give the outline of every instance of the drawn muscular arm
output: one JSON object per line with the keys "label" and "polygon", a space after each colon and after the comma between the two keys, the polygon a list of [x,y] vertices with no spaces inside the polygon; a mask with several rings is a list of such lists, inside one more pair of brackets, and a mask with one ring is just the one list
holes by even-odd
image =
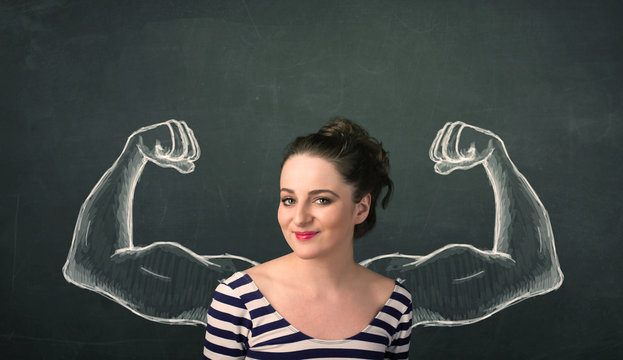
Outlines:
{"label": "drawn muscular arm", "polygon": [[459,169],[466,170],[478,165],[483,166],[493,188],[495,203],[495,221],[494,242],[491,250],[482,250],[470,245],[450,244],[424,257],[395,254],[390,254],[366,261],[365,265],[389,276],[404,279],[406,286],[413,292],[414,324],[448,326],[469,324],[481,320],[506,307],[524,299],[554,290],[562,284],[563,276],[557,258],[549,217],[540,200],[525,178],[512,162],[501,139],[489,131],[458,122],[445,125],[439,132],[431,148],[430,156],[438,173],[445,175]]}
{"label": "drawn muscular arm", "polygon": [[169,121],[139,129],[129,137],[121,154],[96,185],[81,207],[68,257],[63,269],[64,277],[73,284],[99,293],[112,299],[139,315],[153,321],[178,324],[204,324],[214,288],[218,285],[220,279],[226,278],[238,269],[245,268],[255,263],[247,259],[230,255],[210,256],[199,256],[176,242],[157,242],[144,247],[135,247],[132,238],[132,208],[134,191],[143,170],[149,161],[163,167],[171,167],[182,173],[191,173],[194,169],[194,163],[200,156],[199,147],[192,131],[183,121]]}

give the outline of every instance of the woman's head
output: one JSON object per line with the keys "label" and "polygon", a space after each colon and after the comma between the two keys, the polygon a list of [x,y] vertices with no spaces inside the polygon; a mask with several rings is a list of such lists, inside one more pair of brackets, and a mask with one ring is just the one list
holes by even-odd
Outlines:
{"label": "woman's head", "polygon": [[287,148],[282,165],[293,155],[306,154],[322,158],[332,163],[340,174],[344,182],[352,186],[352,201],[358,203],[365,195],[370,194],[371,202],[368,216],[362,223],[355,225],[354,238],[359,238],[372,229],[376,222],[375,206],[383,188],[387,186],[387,191],[381,202],[383,209],[387,206],[394,186],[389,176],[389,162],[388,153],[383,148],[381,143],[369,135],[367,131],[350,120],[343,118],[335,118],[322,127],[318,132],[296,138]]}

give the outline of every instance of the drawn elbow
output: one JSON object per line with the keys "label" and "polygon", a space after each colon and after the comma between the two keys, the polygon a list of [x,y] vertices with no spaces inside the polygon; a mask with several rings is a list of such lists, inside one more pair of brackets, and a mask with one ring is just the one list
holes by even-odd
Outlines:
{"label": "drawn elbow", "polygon": [[73,282],[73,265],[69,259],[68,259],[62,268],[62,272],[65,279],[69,282]]}
{"label": "drawn elbow", "polygon": [[94,287],[95,282],[95,278],[91,267],[87,266],[86,264],[76,260],[77,259],[73,257],[69,257],[66,261],[62,268],[62,272],[64,277],[66,281],[79,287],[91,289]]}
{"label": "drawn elbow", "polygon": [[561,269],[558,265],[555,270],[553,275],[552,276],[553,284],[551,290],[555,290],[559,288],[562,284],[564,279],[564,275]]}
{"label": "drawn elbow", "polygon": [[539,273],[534,276],[531,287],[530,292],[533,295],[538,295],[542,294],[558,289],[562,284],[564,279],[564,275],[560,267],[556,261],[550,267],[543,269],[543,271]]}
{"label": "drawn elbow", "polygon": [[564,275],[560,266],[557,256],[554,255],[551,259],[551,263],[549,269],[548,275],[550,279],[550,290],[556,290],[561,286],[564,279]]}

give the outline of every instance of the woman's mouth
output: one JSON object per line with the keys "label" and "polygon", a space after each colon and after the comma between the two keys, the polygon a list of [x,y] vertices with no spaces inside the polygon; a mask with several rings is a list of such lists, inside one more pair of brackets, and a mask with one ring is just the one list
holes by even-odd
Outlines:
{"label": "woman's mouth", "polygon": [[308,240],[314,237],[318,232],[310,231],[306,232],[295,232],[295,234],[298,240]]}

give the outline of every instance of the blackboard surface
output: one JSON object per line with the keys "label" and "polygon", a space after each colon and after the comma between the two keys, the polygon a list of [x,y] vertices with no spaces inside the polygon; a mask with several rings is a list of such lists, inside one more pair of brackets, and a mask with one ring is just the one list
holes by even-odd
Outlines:
{"label": "blackboard surface", "polygon": [[441,177],[434,172],[427,151],[438,129],[447,121],[464,121],[495,132],[504,140],[512,160],[528,179],[549,212],[565,281],[559,290],[517,304],[477,324],[450,328],[416,328],[412,334],[411,359],[614,359],[623,355],[622,267],[623,203],[621,160],[623,156],[623,4],[619,1],[365,1],[223,1],[114,3],[90,1],[23,1],[0,4],[0,90],[2,168],[0,262],[0,357],[8,359],[163,359],[200,357],[204,329],[199,327],[163,325],[145,320],[104,297],[67,283],[60,272],[66,257],[79,208],[95,183],[119,154],[128,136],[139,127],[173,118],[188,121],[203,150],[194,173],[187,175],[148,165],[136,191],[133,227],[137,244],[174,240],[201,254],[236,254],[262,262],[287,252],[276,219],[279,166],[284,147],[294,136],[314,131],[334,115],[348,116],[363,125],[390,150],[396,193],[388,209],[380,213],[378,227],[357,243],[356,258],[361,260],[390,252],[424,255],[450,242],[463,242],[489,248],[493,234],[493,197],[482,168]]}

